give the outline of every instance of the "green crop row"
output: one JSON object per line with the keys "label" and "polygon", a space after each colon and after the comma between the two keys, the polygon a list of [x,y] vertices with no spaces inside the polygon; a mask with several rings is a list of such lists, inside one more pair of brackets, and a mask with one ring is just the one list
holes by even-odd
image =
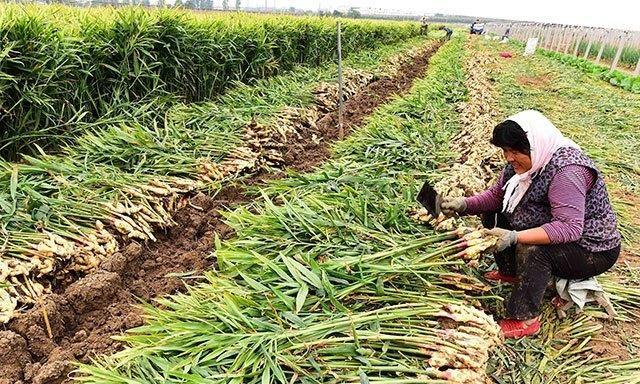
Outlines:
{"label": "green crop row", "polygon": [[[113,115],[126,112],[133,103],[159,98],[192,102],[210,99],[235,82],[249,83],[290,69],[297,65],[317,65],[334,58],[336,50],[336,19],[312,17],[268,16],[237,13],[192,13],[175,10],[147,10],[135,8],[116,9],[104,8],[81,9],[57,6],[30,6],[0,5],[0,156],[12,157],[21,152],[32,152],[34,143],[46,147],[73,134],[75,123],[91,121],[106,114]],[[418,23],[343,20],[343,51],[346,56],[355,51],[393,42],[419,34]]]}
{"label": "green crop row", "polygon": [[617,70],[612,71],[608,68],[594,63],[588,60],[570,55],[552,51],[540,49],[539,51],[544,55],[558,60],[563,63],[571,65],[580,69],[586,73],[606,81],[613,85],[635,93],[640,93],[640,77],[630,75]]}
{"label": "green crop row", "polygon": [[[132,110],[123,118],[103,119],[85,126],[84,133],[76,138],[73,145],[63,147],[57,155],[24,156],[19,163],[0,161],[0,283],[25,284],[14,276],[45,282],[48,276],[67,272],[79,264],[86,270],[117,249],[117,244],[105,237],[98,239],[97,219],[104,223],[114,232],[121,230],[111,224],[126,217],[130,226],[132,222],[129,215],[145,212],[140,224],[150,233],[171,224],[170,207],[162,205],[173,199],[178,199],[187,189],[217,190],[221,184],[255,171],[250,169],[205,182],[203,164],[217,165],[242,143],[245,130],[251,122],[276,128],[276,123],[287,110],[309,111],[316,107],[313,91],[320,84],[335,79],[335,65],[327,63],[314,67],[298,67],[286,73],[257,81],[254,85],[240,84],[213,101],[200,103],[169,105],[161,116],[150,116],[146,110]],[[403,42],[356,53],[345,59],[345,71],[363,70],[378,75],[385,75],[397,58],[413,54],[413,49],[434,43],[421,36]],[[80,255],[85,245],[97,243],[84,257]],[[7,309],[0,302],[0,323]],[[120,205],[136,209],[117,209]],[[13,276],[6,276],[5,271],[11,271]],[[5,297],[0,287],[0,300]],[[16,296],[24,297],[21,290]],[[292,120],[290,124],[303,124]]]}
{"label": "green crop row", "polygon": [[[83,367],[84,376],[80,380],[89,383],[168,383],[191,382],[228,383],[441,383],[452,367],[429,358],[442,347],[437,338],[444,333],[436,320],[439,308],[446,303],[463,304],[464,292],[449,288],[440,277],[449,267],[463,263],[447,257],[458,251],[450,233],[438,234],[409,220],[405,209],[414,206],[419,179],[449,158],[445,143],[459,127],[455,106],[465,99],[463,60],[464,50],[460,35],[434,54],[426,77],[416,82],[410,94],[379,109],[361,130],[337,146],[335,159],[314,173],[297,175],[278,181],[265,188],[254,206],[225,213],[237,236],[216,246],[217,272],[210,272],[207,282],[190,288],[188,293],[161,300],[163,309],[148,307],[149,323],[124,337],[131,347],[91,367]],[[456,357],[474,353],[487,341],[473,339],[463,348],[451,337],[445,344]]]}
{"label": "green crop row", "polygon": [[[481,269],[466,268],[453,256],[447,233],[435,237],[430,229],[410,221],[405,210],[414,205],[415,194],[425,174],[441,172],[439,165],[451,161],[446,147],[458,125],[456,106],[466,99],[463,47],[454,40],[434,55],[426,79],[417,82],[410,94],[379,109],[362,129],[337,146],[335,159],[314,173],[293,175],[261,189],[262,198],[253,205],[226,213],[227,221],[237,236],[216,246],[217,269],[206,274],[207,282],[189,287],[186,293],[159,300],[159,307],[146,306],[148,323],[119,338],[129,345],[122,352],[81,368],[81,381],[94,384],[157,383],[368,383],[389,384],[412,383],[486,382],[473,374],[482,370],[482,362],[470,370],[466,364],[480,362],[481,354],[465,359],[483,344],[470,337],[461,349],[451,329],[443,334],[436,310],[444,304],[481,302],[483,308],[495,307],[506,294],[504,284],[483,293],[453,288],[446,278],[464,276],[470,284],[480,283]],[[635,383],[639,361],[597,357],[587,344],[601,327],[584,314],[562,320],[545,310],[541,336],[512,341],[491,355],[490,375],[495,381],[507,383],[595,382],[612,383]],[[622,284],[605,282],[615,304],[637,309],[638,290]],[[440,366],[433,361],[434,350],[452,353],[455,362],[443,359]],[[468,377],[451,376],[460,368]],[[515,100],[519,100],[516,94],[505,94]],[[439,346],[439,336],[447,343]]]}

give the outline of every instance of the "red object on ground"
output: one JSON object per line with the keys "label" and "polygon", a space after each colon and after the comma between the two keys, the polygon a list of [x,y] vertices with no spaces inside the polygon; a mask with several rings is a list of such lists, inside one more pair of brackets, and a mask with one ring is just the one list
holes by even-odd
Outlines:
{"label": "red object on ground", "polygon": [[511,52],[507,51],[503,51],[499,53],[501,57],[506,58],[512,58],[513,56],[513,54]]}
{"label": "red object on ground", "polygon": [[525,321],[509,319],[504,319],[499,322],[499,325],[505,338],[520,338],[537,334],[539,332],[541,325],[538,319],[531,323],[532,324],[527,325]]}
{"label": "red object on ground", "polygon": [[484,276],[487,280],[498,281],[505,283],[513,284],[519,282],[519,278],[516,276],[512,276],[504,275],[499,272],[499,270],[494,270],[488,272],[484,274]]}

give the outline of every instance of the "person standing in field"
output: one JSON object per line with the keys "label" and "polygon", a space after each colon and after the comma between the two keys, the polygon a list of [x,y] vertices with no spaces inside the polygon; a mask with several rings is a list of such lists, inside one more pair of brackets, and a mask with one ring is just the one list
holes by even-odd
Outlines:
{"label": "person standing in field", "polygon": [[479,22],[481,21],[478,19],[476,19],[471,25],[470,30],[470,34],[477,34],[479,35],[483,33],[484,31],[484,24]]}
{"label": "person standing in field", "polygon": [[[444,198],[440,206],[444,214],[481,215],[486,234],[493,235],[499,239],[493,250],[498,269],[485,274],[486,279],[516,284],[505,306],[507,319],[499,321],[504,337],[515,338],[536,334],[540,329],[539,313],[545,289],[553,276],[564,279],[587,279],[605,272],[615,264],[620,253],[621,235],[617,227],[617,220],[611,205],[603,176],[589,157],[571,140],[567,138],[540,112],[529,110],[515,114],[494,127],[491,144],[501,148],[508,163],[502,171],[496,184],[476,196],[464,198]],[[564,304],[557,296],[552,302],[556,305]]]}
{"label": "person standing in field", "polygon": [[423,16],[421,19],[421,33],[426,34],[424,35],[428,34],[428,20],[426,16]]}
{"label": "person standing in field", "polygon": [[510,30],[512,25],[508,26],[510,27],[507,27],[501,39],[501,42],[507,42],[509,40]]}

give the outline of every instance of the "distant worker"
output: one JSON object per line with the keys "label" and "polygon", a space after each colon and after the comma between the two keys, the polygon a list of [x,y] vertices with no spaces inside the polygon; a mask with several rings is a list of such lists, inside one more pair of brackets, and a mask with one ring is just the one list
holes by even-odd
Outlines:
{"label": "distant worker", "polygon": [[423,16],[420,21],[421,21],[421,33],[426,34],[428,33],[428,20],[426,16]]}
{"label": "distant worker", "polygon": [[451,29],[445,26],[441,26],[437,29],[439,30],[443,30],[446,32],[445,39],[446,41],[450,40],[451,36],[453,32]]}
{"label": "distant worker", "polygon": [[470,30],[470,34],[476,34],[481,35],[484,31],[484,23],[480,23],[480,20],[476,18],[475,22],[472,23]]}
{"label": "distant worker", "polygon": [[502,42],[506,42],[508,41],[511,27],[511,25],[508,27],[507,27],[503,35],[501,40]]}

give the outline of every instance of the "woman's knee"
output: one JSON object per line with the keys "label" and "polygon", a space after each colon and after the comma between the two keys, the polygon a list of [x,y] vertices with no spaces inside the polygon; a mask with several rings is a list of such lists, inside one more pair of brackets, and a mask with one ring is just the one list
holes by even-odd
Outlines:
{"label": "woman's knee", "polygon": [[516,247],[516,251],[521,257],[526,258],[533,256],[539,257],[543,256],[546,252],[543,252],[543,246],[536,245],[522,244],[517,244]]}
{"label": "woman's knee", "polygon": [[516,257],[518,268],[518,275],[525,270],[523,269],[530,269],[532,265],[541,265],[550,266],[551,262],[550,257],[548,252],[545,252],[545,246],[521,244],[516,244]]}

